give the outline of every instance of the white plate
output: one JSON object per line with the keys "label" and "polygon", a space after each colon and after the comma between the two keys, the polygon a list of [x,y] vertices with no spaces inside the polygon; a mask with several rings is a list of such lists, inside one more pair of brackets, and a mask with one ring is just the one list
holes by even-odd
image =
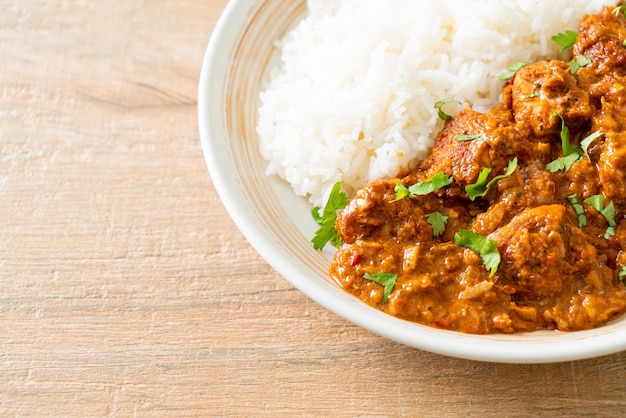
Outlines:
{"label": "white plate", "polygon": [[305,13],[306,1],[258,0],[233,0],[227,6],[210,39],[203,62],[200,78],[198,104],[199,126],[203,150],[212,180],[229,214],[248,240],[266,261],[296,287],[313,300],[342,317],[372,332],[415,348],[450,356],[475,360],[516,363],[541,363],[574,360],[612,354],[626,349],[626,317],[598,329],[568,333],[545,331],[507,335],[471,335],[436,329],[394,318],[368,306],[339,288],[327,275],[331,253],[314,251],[309,241],[317,227],[310,217],[310,205],[302,198],[296,196],[285,182],[264,175],[265,164],[258,150],[255,128],[257,119],[258,95],[268,65],[274,57],[273,43]]}

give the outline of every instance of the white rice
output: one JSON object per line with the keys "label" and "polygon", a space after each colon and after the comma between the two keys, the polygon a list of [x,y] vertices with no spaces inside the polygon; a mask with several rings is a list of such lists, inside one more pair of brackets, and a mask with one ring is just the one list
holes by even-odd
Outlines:
{"label": "white rice", "polygon": [[280,63],[272,72],[266,87],[260,96],[258,131],[262,155],[268,162],[267,175],[280,175],[290,184],[296,194],[307,197],[312,204],[322,206],[332,185],[339,180],[349,193],[374,179],[396,177],[427,155],[442,124],[433,105],[443,98],[454,98],[482,112],[498,102],[502,84],[495,77],[511,64],[520,61],[530,62],[547,57],[557,57],[559,47],[550,40],[552,36],[566,30],[576,30],[585,14],[598,12],[602,6],[615,4],[614,0],[350,0],[308,0],[308,12],[305,18],[278,43]]}

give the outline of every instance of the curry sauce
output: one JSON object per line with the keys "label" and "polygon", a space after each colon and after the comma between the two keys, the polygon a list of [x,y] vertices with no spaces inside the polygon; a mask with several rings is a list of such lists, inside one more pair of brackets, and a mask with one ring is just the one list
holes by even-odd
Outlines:
{"label": "curry sauce", "polygon": [[[372,306],[397,317],[435,327],[469,333],[508,333],[546,329],[573,331],[600,326],[626,312],[626,286],[621,282],[626,274],[626,51],[626,19],[609,7],[584,19],[572,50],[572,61],[550,60],[523,66],[504,84],[501,103],[486,113],[466,108],[448,120],[437,137],[431,154],[402,178],[374,181],[358,191],[339,215],[335,226],[343,243],[331,262],[330,275],[347,291]],[[474,247],[458,244],[462,230],[483,238],[497,249],[497,266],[489,266],[484,255]],[[438,175],[448,176],[450,183],[423,194],[399,195],[399,190],[410,190],[412,185],[425,184]],[[388,289],[370,277],[383,272],[396,278]],[[482,186],[482,194],[469,192]],[[434,222],[430,215],[437,214],[438,222]]]}

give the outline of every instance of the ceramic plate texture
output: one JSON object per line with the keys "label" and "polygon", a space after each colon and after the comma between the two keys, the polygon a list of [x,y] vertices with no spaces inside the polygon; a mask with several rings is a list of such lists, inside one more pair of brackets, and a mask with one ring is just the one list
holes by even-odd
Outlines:
{"label": "ceramic plate texture", "polygon": [[200,76],[198,104],[199,126],[203,150],[212,180],[229,214],[247,239],[270,265],[302,292],[318,303],[342,317],[372,332],[412,347],[454,357],[484,361],[516,363],[542,363],[575,360],[614,353],[626,349],[626,317],[598,329],[567,333],[546,331],[508,335],[470,335],[431,328],[394,318],[372,308],[340,289],[327,274],[332,252],[316,252],[309,242],[317,227],[310,216],[311,205],[303,198],[297,197],[283,180],[264,175],[266,163],[260,155],[256,131],[258,95],[268,67],[275,58],[274,44],[306,11],[306,2],[302,0],[233,0],[228,4],[211,37],[205,55]]}

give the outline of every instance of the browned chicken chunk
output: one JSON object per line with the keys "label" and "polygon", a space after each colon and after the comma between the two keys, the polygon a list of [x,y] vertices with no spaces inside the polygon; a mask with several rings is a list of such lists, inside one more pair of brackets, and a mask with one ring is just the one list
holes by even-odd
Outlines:
{"label": "browned chicken chunk", "polygon": [[[437,139],[431,154],[421,162],[420,171],[428,178],[442,171],[453,176],[458,184],[463,187],[476,181],[483,168],[489,167],[496,172],[505,170],[510,160],[516,156],[525,157],[530,155],[532,147],[528,140],[521,136],[514,126],[489,114],[485,114],[470,110],[463,110],[447,123]],[[468,141],[470,136],[478,136]]]}
{"label": "browned chicken chunk", "polygon": [[514,78],[512,92],[512,104],[515,120],[522,124],[530,127],[533,135],[540,138],[557,134],[561,131],[561,120],[558,115],[560,115],[570,129],[582,128],[594,112],[594,108],[590,105],[588,92],[578,87],[576,78],[571,74],[570,67],[562,61],[541,61],[534,64],[526,66],[520,69]]}
{"label": "browned chicken chunk", "polygon": [[582,56],[589,60],[589,64],[579,69],[576,75],[580,86],[589,92],[590,96],[598,102],[602,98],[620,105],[626,104],[626,64],[626,49],[623,44],[626,39],[626,29],[622,13],[615,14],[611,8],[605,7],[601,13],[588,16],[581,24],[576,42],[573,47],[573,53],[574,57]]}

